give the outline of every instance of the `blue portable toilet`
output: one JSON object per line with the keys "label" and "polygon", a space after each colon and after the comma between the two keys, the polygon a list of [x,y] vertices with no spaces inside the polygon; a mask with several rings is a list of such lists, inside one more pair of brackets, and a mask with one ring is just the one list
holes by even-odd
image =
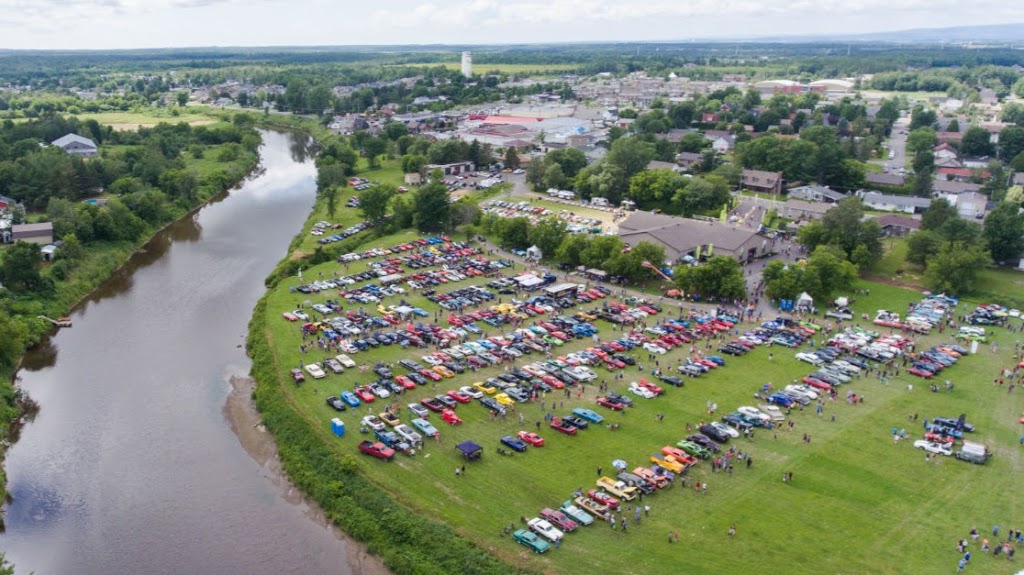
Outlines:
{"label": "blue portable toilet", "polygon": [[338,418],[333,418],[331,422],[331,428],[333,433],[338,437],[343,437],[345,434],[345,423]]}

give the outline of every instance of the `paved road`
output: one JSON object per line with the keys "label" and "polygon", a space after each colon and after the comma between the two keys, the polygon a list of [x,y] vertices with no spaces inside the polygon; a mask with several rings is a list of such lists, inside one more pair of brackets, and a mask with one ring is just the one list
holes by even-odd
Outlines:
{"label": "paved road", "polygon": [[888,164],[890,173],[899,173],[900,169],[909,169],[908,160],[906,152],[906,148],[907,134],[909,130],[909,118],[900,118],[894,125],[889,139],[885,145],[893,152],[893,159],[886,159],[884,162]]}

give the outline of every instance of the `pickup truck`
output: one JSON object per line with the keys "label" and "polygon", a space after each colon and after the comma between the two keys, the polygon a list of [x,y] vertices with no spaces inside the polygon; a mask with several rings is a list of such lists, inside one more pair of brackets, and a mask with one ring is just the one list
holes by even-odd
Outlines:
{"label": "pickup truck", "polygon": [[392,460],[395,454],[395,450],[380,442],[362,441],[358,447],[360,451],[368,455],[388,461]]}
{"label": "pickup truck", "polygon": [[648,495],[656,491],[656,487],[644,479],[631,473],[623,471],[617,474],[617,479],[629,486],[634,487],[645,495]]}
{"label": "pickup truck", "polygon": [[377,439],[386,446],[395,450],[407,453],[411,447],[409,443],[405,441],[402,437],[395,432],[384,430],[374,431],[374,433]]}
{"label": "pickup truck", "polygon": [[596,481],[597,486],[603,489],[609,493],[623,500],[628,501],[635,499],[637,496],[637,488],[630,486],[623,482],[614,480],[604,475]]}

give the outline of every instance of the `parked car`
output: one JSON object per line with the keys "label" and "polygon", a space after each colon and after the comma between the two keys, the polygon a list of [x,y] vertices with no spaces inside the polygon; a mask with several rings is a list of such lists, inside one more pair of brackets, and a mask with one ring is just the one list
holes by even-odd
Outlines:
{"label": "parked car", "polygon": [[539,435],[535,433],[526,431],[519,431],[516,436],[521,440],[535,447],[540,447],[544,445],[544,439]]}
{"label": "parked car", "polygon": [[411,424],[422,434],[427,437],[433,437],[438,435],[439,433],[437,429],[425,419],[419,418],[411,419]]}
{"label": "parked car", "polygon": [[363,453],[380,459],[390,461],[394,458],[395,450],[387,446],[381,442],[362,441],[357,448]]}
{"label": "parked car", "polygon": [[548,521],[538,517],[530,519],[527,523],[528,527],[534,532],[540,536],[552,542],[558,542],[564,537],[564,533],[552,525]]}
{"label": "parked car", "polygon": [[913,447],[923,449],[930,453],[948,456],[952,456],[952,449],[950,445],[946,443],[926,440],[922,439],[914,442]]}
{"label": "parked car", "polygon": [[527,444],[519,438],[511,436],[506,435],[500,439],[500,443],[504,445],[517,452],[525,452],[527,448]]}
{"label": "parked car", "polygon": [[541,539],[538,535],[531,531],[524,529],[518,529],[513,534],[513,538],[519,543],[525,546],[536,553],[545,553],[550,547],[549,543]]}

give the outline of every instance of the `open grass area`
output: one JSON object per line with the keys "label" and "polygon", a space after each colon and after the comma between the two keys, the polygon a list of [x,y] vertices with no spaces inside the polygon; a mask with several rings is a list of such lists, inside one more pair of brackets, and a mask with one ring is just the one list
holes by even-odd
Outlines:
{"label": "open grass area", "polygon": [[[500,73],[522,75],[541,75],[548,76],[577,69],[577,66],[570,64],[495,64],[473,61],[473,73],[478,74]],[[429,67],[444,66],[447,70],[461,70],[461,62],[451,62],[411,63],[401,65],[403,66],[418,67],[422,66]]]}
{"label": "open grass area", "polygon": [[[752,456],[753,466],[737,465],[733,474],[712,473],[706,462],[691,471],[692,479],[710,483],[707,495],[678,487],[644,498],[652,513],[636,525],[628,512],[629,532],[613,531],[602,521],[568,536],[561,548],[537,557],[499,534],[503,527],[536,515],[541,507],[557,507],[575,488],[592,488],[598,465],[608,474],[613,459],[622,458],[632,466],[649,465],[648,455],[686,436],[685,425],[707,419],[706,402],[717,402],[720,416],[740,405],[757,404],[752,395],[765,381],[781,385],[810,371],[792,357],[795,350],[762,347],[741,358],[727,358],[727,365],[653,400],[636,399],[637,406],[620,415],[594,406],[595,389],[589,387],[581,397],[555,392],[535,403],[522,404],[505,418],[492,419],[476,402],[457,408],[465,424],[450,428],[431,415],[443,438],[412,458],[401,456],[390,464],[357,455],[355,462],[366,475],[395,498],[416,511],[449,524],[459,534],[511,563],[545,573],[645,573],[674,564],[679,572],[736,574],[756,563],[761,571],[793,573],[938,573],[954,570],[957,558],[953,544],[976,525],[983,532],[998,522],[1005,530],[1018,521],[1021,503],[1012,495],[1021,463],[1018,441],[1021,398],[991,384],[997,368],[1012,365],[1014,335],[997,328],[998,352],[987,347],[942,374],[957,384],[953,393],[929,393],[923,381],[903,374],[887,385],[866,377],[843,386],[865,396],[865,403],[827,402],[820,417],[811,409],[793,412],[794,431],[758,432],[755,438],[734,440],[736,447]],[[324,404],[324,397],[372,380],[370,375],[354,369],[295,387],[286,369],[324,358],[322,351],[301,356],[299,326],[280,317],[305,300],[322,301],[335,294],[307,295],[289,291],[301,281],[287,277],[267,296],[265,337],[273,343],[280,384],[289,401],[320,435],[327,453],[338,457],[356,454],[359,417],[384,410],[380,402],[340,414],[349,434],[339,440],[329,432],[329,419],[338,415]],[[924,454],[905,442],[894,446],[890,429],[904,427],[917,439],[921,422],[907,422],[911,412],[924,417],[967,415],[979,430],[972,438],[987,443],[996,454],[987,466],[975,466],[944,457],[939,464],[924,462]],[[548,445],[506,458],[495,453],[500,437],[523,429],[536,430],[545,413],[566,414],[575,406],[591,407],[622,427],[616,432],[597,425],[570,438],[540,425]],[[893,286],[865,283],[853,307],[858,314],[884,308],[902,311],[921,294]],[[498,374],[495,367],[420,387],[401,396],[402,420],[409,420],[405,404]],[[390,346],[353,356],[359,364],[419,357],[425,352]],[[453,446],[468,438],[486,447],[483,460],[468,464],[465,476],[455,477],[454,468],[463,464]],[[355,272],[367,264],[357,261],[344,272],[340,264],[326,263],[302,271],[305,279]],[[1005,573],[1004,560],[983,556],[974,544],[973,573]],[[632,353],[645,368],[632,367],[613,389],[624,393],[628,381],[649,373],[653,363],[644,351]],[[437,308],[419,294],[391,297],[387,305],[403,300],[432,312]],[[416,237],[411,231],[368,243],[387,247]],[[685,355],[679,349],[656,359],[664,369]],[[597,321],[602,340],[612,339],[619,333],[613,325]],[[560,355],[592,344],[578,339],[557,350]],[[486,281],[478,279],[443,286],[443,292]],[[680,543],[667,543],[668,532],[679,531]],[[795,475],[792,484],[780,481],[784,471]],[[923,344],[944,340],[936,335],[920,338]],[[725,532],[735,523],[738,534],[730,539]],[[599,376],[611,381],[611,374],[598,367]]]}
{"label": "open grass area", "polygon": [[75,116],[82,120],[92,119],[103,125],[110,125],[119,130],[133,130],[139,127],[152,127],[162,122],[174,124],[184,122],[194,125],[205,125],[215,123],[221,119],[203,107],[188,107],[184,108],[172,107],[159,108],[154,107],[124,112],[111,112],[83,113]]}

